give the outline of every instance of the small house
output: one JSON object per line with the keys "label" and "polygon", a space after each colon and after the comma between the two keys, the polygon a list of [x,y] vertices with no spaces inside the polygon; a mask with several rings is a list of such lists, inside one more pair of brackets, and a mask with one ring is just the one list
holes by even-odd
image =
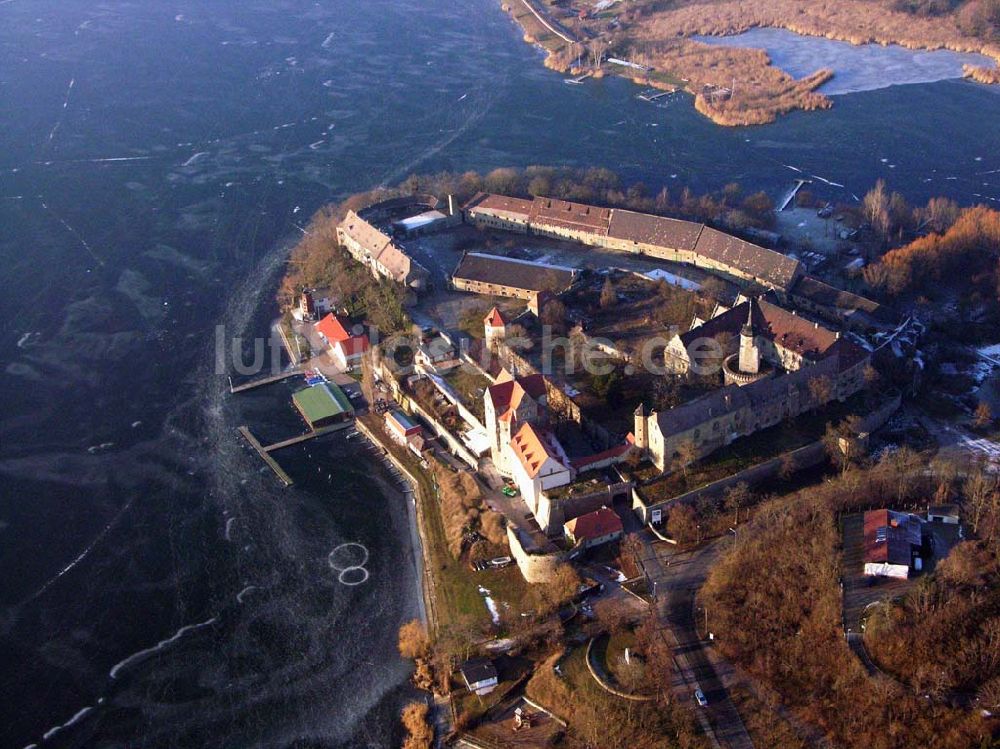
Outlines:
{"label": "small house", "polygon": [[360,366],[363,356],[368,349],[370,345],[367,335],[358,335],[335,343],[332,348],[333,359],[342,370],[348,371]]}
{"label": "small house", "polygon": [[611,508],[603,507],[597,510],[572,519],[564,524],[564,532],[567,539],[573,544],[582,543],[583,548],[590,548],[621,539],[623,532],[623,524],[617,514]]}
{"label": "small house", "polygon": [[929,506],[927,512],[927,518],[928,522],[956,525],[960,523],[960,511],[957,505],[953,504]]}
{"label": "small house", "polygon": [[466,661],[460,669],[463,680],[470,691],[480,696],[488,694],[494,690],[498,684],[498,673],[491,660],[484,658],[477,658]]}
{"label": "small house", "polygon": [[454,345],[445,335],[438,334],[420,343],[415,354],[415,363],[421,370],[437,374],[442,374],[453,369],[461,364]]}
{"label": "small house", "polygon": [[863,524],[864,574],[870,576],[892,577],[905,579],[909,577],[911,570],[919,571],[923,563],[919,555],[922,542],[921,533],[921,520],[916,515],[882,509],[865,512]]}
{"label": "small house", "polygon": [[385,422],[386,430],[390,437],[399,444],[406,445],[414,438],[422,434],[422,429],[420,425],[414,423],[406,413],[398,409],[385,413]]}
{"label": "small house", "polygon": [[310,321],[319,319],[333,310],[336,304],[336,295],[329,289],[304,289],[299,297],[298,304],[293,310],[293,318],[302,321]]}

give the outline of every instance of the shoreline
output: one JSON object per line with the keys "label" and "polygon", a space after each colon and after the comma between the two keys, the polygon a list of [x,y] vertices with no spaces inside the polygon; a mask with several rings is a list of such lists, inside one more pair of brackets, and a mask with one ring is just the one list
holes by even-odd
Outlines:
{"label": "shoreline", "polygon": [[[915,52],[949,51],[960,54],[978,54],[993,61],[994,67],[966,64],[953,80],[966,79],[985,85],[1000,84],[1000,45],[972,37],[948,38],[961,32],[943,25],[952,19],[941,20],[939,25],[907,18],[898,20],[907,27],[897,31],[881,29],[860,32],[838,26],[836,18],[809,18],[799,22],[768,16],[778,11],[767,7],[764,18],[752,8],[719,6],[721,12],[738,16],[707,21],[703,17],[689,18],[690,5],[648,17],[644,25],[626,22],[620,26],[633,43],[659,45],[650,60],[640,50],[640,58],[648,65],[637,68],[573,63],[589,56],[586,40],[578,29],[589,30],[586,17],[571,21],[568,28],[551,18],[552,23],[581,41],[569,42],[541,18],[533,0],[500,0],[500,7],[521,30],[524,41],[545,51],[544,66],[561,73],[576,76],[589,71],[591,77],[618,76],[640,86],[668,91],[683,91],[693,96],[695,110],[719,126],[734,127],[768,124],[791,112],[832,108],[835,96],[819,90],[836,75],[836,70],[820,69],[798,79],[774,64],[764,49],[705,43],[694,37],[729,37],[760,29],[780,30],[808,38],[841,42],[860,48],[865,45],[896,46]],[[765,80],[749,93],[728,83],[749,76]],[[916,33],[924,32],[929,38],[925,42],[912,37],[911,26],[924,24]],[[598,47],[609,53],[599,31],[594,38]],[[518,3],[526,10],[522,13],[515,12]],[[815,25],[823,21],[826,28]]]}
{"label": "shoreline", "polygon": [[[359,433],[381,452],[382,457],[387,458],[410,486],[409,490],[403,492],[407,507],[407,514],[419,590],[418,605],[421,620],[432,634],[437,634],[437,616],[433,573],[425,550],[429,543],[426,527],[424,501],[420,482],[413,474],[392,452],[389,446],[383,442],[375,430],[366,424],[360,416],[355,416],[353,424]],[[282,343],[287,355],[295,362],[296,357],[279,323],[273,326],[279,330]],[[406,501],[408,493],[410,501]]]}
{"label": "shoreline", "polygon": [[407,513],[415,564],[418,574],[418,582],[420,590],[419,605],[422,620],[430,633],[436,633],[438,624],[433,582],[433,575],[425,549],[428,544],[423,504],[425,499],[422,495],[420,482],[402,462],[396,458],[377,433],[360,419],[356,417],[355,426],[360,434],[382,452],[383,457],[387,458],[402,475],[410,487],[409,492],[411,501],[407,502]]}

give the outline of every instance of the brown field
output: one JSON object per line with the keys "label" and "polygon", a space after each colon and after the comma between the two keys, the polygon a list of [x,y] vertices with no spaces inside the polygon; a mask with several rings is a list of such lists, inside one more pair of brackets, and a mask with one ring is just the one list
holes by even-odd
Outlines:
{"label": "brown field", "polygon": [[[634,0],[620,10],[614,26],[606,13],[582,20],[563,12],[559,20],[584,42],[570,45],[549,33],[543,45],[548,51],[547,66],[566,72],[580,55],[586,61],[590,51],[610,51],[654,68],[654,73],[636,76],[635,71],[616,70],[642,85],[672,89],[662,76],[681,82],[694,97],[697,110],[720,125],[737,126],[769,123],[789,111],[829,108],[832,101],[815,90],[834,74],[823,69],[797,80],[773,66],[765,51],[705,45],[688,38],[697,35],[733,35],[758,27],[780,28],[804,35],[818,36],[854,43],[898,44],[913,49],[945,49],[986,54],[1000,61],[1000,28],[985,0],[970,0],[953,11],[936,14],[898,11],[899,3],[888,0],[843,0],[808,3],[801,0],[679,0],[667,4],[659,0]],[[512,3],[511,11],[532,42],[540,24],[523,9],[523,3]],[[965,75],[982,83],[1000,83],[1000,69],[966,66]],[[533,0],[555,14],[553,6]],[[734,80],[739,81],[735,92],[731,91]]]}

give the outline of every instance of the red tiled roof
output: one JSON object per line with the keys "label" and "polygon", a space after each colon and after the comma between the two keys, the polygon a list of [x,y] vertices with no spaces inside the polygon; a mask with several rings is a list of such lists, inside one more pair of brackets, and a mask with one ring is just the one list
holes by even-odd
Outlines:
{"label": "red tiled roof", "polygon": [[764,336],[783,348],[792,351],[813,361],[835,355],[839,358],[839,370],[843,371],[863,360],[868,355],[865,350],[826,327],[764,300],[753,300],[740,304],[728,311],[680,335],[681,341],[686,349],[697,339],[711,338],[723,332],[738,336],[747,319],[748,304],[753,306],[752,317],[754,334]]}
{"label": "red tiled roof", "polygon": [[506,325],[506,321],[503,315],[495,305],[490,311],[485,319],[486,324],[492,327],[503,327]]}
{"label": "red tiled roof", "polygon": [[634,443],[634,435],[630,432],[626,439],[626,444],[619,445],[599,453],[572,460],[571,466],[579,471],[585,470],[587,466],[608,459],[618,457],[626,453]]}
{"label": "red tiled roof", "polygon": [[494,194],[478,193],[463,208],[468,211],[475,210],[491,213],[503,217],[527,221],[532,205],[531,200]]}
{"label": "red tiled roof", "polygon": [[866,512],[864,516],[864,527],[863,538],[865,563],[885,563],[897,565],[910,565],[913,547],[921,545],[920,521],[916,516],[904,513],[882,509]]}
{"label": "red tiled roof", "polygon": [[350,324],[347,320],[339,317],[330,312],[319,322],[315,326],[316,331],[323,335],[331,344],[351,338],[351,334],[348,331],[345,324]]}
{"label": "red tiled roof", "polygon": [[536,197],[532,203],[530,221],[532,225],[548,225],[576,231],[592,232],[603,236],[607,235],[611,219],[611,209],[556,199]]}
{"label": "red tiled roof", "polygon": [[351,337],[342,341],[338,341],[335,345],[339,347],[343,352],[344,356],[348,358],[363,354],[369,347],[369,340],[367,335]]}
{"label": "red tiled roof", "polygon": [[546,430],[538,428],[529,423],[525,423],[518,431],[510,443],[512,450],[529,476],[535,478],[546,461],[549,457],[562,465],[562,453],[561,448],[553,435]]}
{"label": "red tiled roof", "polygon": [[603,537],[613,533],[622,532],[623,528],[622,522],[616,513],[608,507],[603,508],[568,521],[565,526],[575,540],[586,540]]}
{"label": "red tiled roof", "polygon": [[508,379],[496,383],[488,388],[489,396],[496,412],[501,415],[510,408],[517,408],[525,394],[536,400],[546,394],[545,377],[540,374],[534,374],[522,377],[518,377],[516,380]]}

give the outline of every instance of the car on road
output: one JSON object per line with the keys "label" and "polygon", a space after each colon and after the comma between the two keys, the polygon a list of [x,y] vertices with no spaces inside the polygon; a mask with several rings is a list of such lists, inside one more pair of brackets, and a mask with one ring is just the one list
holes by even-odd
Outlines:
{"label": "car on road", "polygon": [[694,693],[695,700],[700,707],[704,708],[708,706],[708,702],[702,690],[696,689]]}
{"label": "car on road", "polygon": [[514,487],[506,486],[501,489],[502,494],[508,497],[513,497],[517,496],[518,492]]}

